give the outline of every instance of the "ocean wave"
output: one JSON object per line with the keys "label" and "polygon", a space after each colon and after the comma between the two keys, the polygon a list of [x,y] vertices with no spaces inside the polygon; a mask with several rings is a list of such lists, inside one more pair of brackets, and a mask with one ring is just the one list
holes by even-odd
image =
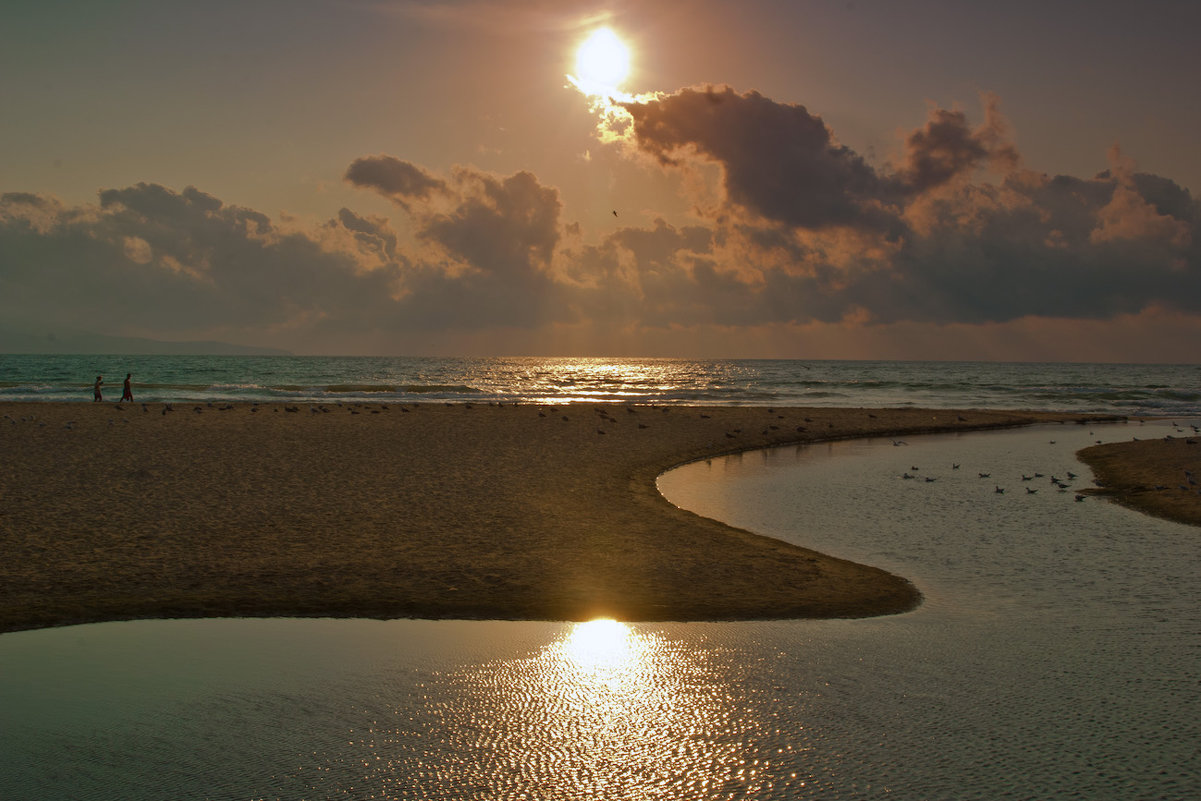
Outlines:
{"label": "ocean wave", "polygon": [[134,398],[143,402],[337,402],[367,400],[377,403],[491,402],[553,404],[596,402],[663,405],[766,406],[825,406],[1041,409],[1059,411],[1190,417],[1201,415],[1201,369],[1194,365],[1117,365],[897,362],[839,362],[768,360],[574,359],[490,359],[351,357],[125,357],[0,355],[0,401],[92,401],[91,382],[98,373],[111,377],[104,394],[119,396],[120,377],[132,370]]}

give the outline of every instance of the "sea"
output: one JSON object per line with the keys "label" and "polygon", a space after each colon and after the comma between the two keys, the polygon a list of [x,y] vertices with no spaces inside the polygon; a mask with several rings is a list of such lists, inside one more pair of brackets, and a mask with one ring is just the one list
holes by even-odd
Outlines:
{"label": "sea", "polygon": [[91,401],[94,378],[103,375],[105,400],[118,400],[125,375],[131,373],[135,399],[144,402],[271,402],[310,403],[363,402],[392,403],[436,402],[561,403],[594,402],[676,405],[748,405],[1022,409],[1123,414],[1129,416],[1183,416],[1201,414],[1201,365],[907,361],[719,360],[606,358],[519,358],[93,355],[0,355],[0,401]]}

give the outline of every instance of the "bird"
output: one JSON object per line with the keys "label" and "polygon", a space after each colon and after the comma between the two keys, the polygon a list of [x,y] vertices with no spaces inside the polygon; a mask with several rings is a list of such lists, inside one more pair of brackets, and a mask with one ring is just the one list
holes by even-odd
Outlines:
{"label": "bird", "polygon": [[616,210],[612,210],[612,214],[614,217],[618,217],[618,213]]}
{"label": "bird", "polygon": [[980,472],[982,473],[978,473],[980,479],[981,478],[986,478],[990,477],[990,473],[986,473]]}
{"label": "bird", "polygon": [[995,493],[998,494],[1002,494],[1005,492],[1004,488],[998,487],[1000,486],[995,486]]}
{"label": "bird", "polygon": [[1027,487],[1026,489],[1026,493],[1029,494],[1036,494],[1039,490]]}

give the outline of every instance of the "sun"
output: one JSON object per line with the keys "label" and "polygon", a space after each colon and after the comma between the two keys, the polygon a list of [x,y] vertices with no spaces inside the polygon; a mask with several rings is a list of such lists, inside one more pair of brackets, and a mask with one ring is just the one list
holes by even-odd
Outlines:
{"label": "sun", "polygon": [[628,76],[630,71],[631,57],[629,48],[611,29],[604,27],[593,31],[580,45],[576,52],[574,84],[587,95],[605,95],[619,92],[621,84]]}

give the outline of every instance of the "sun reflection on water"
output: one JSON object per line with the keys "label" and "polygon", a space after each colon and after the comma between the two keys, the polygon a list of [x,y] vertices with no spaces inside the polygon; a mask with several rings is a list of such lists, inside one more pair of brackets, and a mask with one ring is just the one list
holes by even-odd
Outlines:
{"label": "sun reflection on water", "polygon": [[[708,798],[717,794],[754,792],[763,789],[762,766],[745,763],[746,734],[759,724],[754,713],[736,699],[731,686],[719,678],[701,652],[651,629],[607,619],[576,624],[526,657],[489,662],[449,678],[456,687],[451,703],[433,708],[434,724],[457,757],[450,766],[441,754],[430,764],[418,764],[417,773],[438,767],[437,785],[478,789],[467,797],[624,798]],[[412,770],[392,761],[387,767],[412,776]]]}
{"label": "sun reflection on water", "polygon": [[635,637],[631,629],[624,624],[611,619],[599,619],[584,623],[577,624],[568,636],[557,644],[569,662],[585,675],[615,674],[635,672],[640,657],[645,657],[647,649],[645,642]]}

